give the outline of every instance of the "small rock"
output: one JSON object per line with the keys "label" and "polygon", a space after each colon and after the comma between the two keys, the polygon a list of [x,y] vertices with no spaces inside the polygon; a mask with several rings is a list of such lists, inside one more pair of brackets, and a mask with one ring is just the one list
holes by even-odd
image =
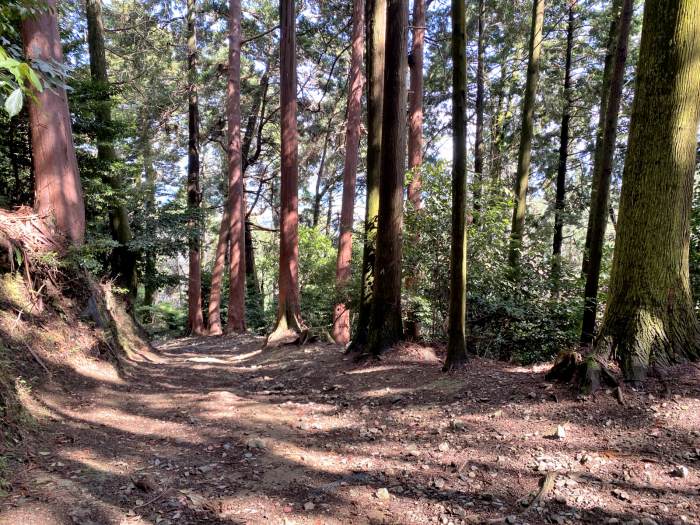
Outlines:
{"label": "small rock", "polygon": [[528,395],[529,398],[532,399],[536,399],[537,397],[537,393],[535,392],[529,392]]}
{"label": "small rock", "polygon": [[671,474],[674,477],[683,478],[687,478],[689,475],[689,471],[687,467],[682,465],[677,465],[674,469]]}
{"label": "small rock", "polygon": [[375,494],[378,499],[383,500],[389,500],[390,498],[390,494],[387,488],[379,488],[376,492]]}
{"label": "small rock", "polygon": [[304,504],[304,510],[307,511],[311,511],[315,509],[315,505],[313,502],[309,501]]}
{"label": "small rock", "polygon": [[446,483],[444,479],[442,478],[435,478],[433,482],[433,486],[434,484],[435,488],[440,489],[444,488],[444,487]]}
{"label": "small rock", "polygon": [[619,519],[614,517],[610,517],[612,518],[608,518],[605,523],[609,525],[616,525],[620,523]]}
{"label": "small rock", "polygon": [[258,438],[250,438],[246,443],[246,447],[249,449],[263,449],[267,448],[265,443],[262,439]]}
{"label": "small rock", "polygon": [[629,495],[629,494],[624,491],[619,489],[612,490],[612,494],[619,499],[625,501],[630,501],[631,499]]}
{"label": "small rock", "polygon": [[564,439],[566,436],[566,431],[563,425],[558,425],[554,433],[553,437],[560,440]]}
{"label": "small rock", "polygon": [[439,443],[438,450],[442,452],[447,452],[450,448],[450,447],[449,443],[445,442]]}
{"label": "small rock", "polygon": [[511,524],[515,524],[517,520],[517,517],[514,515],[510,515],[506,517],[506,523]]}
{"label": "small rock", "polygon": [[641,525],[658,525],[658,524],[654,519],[647,517],[641,519]]}

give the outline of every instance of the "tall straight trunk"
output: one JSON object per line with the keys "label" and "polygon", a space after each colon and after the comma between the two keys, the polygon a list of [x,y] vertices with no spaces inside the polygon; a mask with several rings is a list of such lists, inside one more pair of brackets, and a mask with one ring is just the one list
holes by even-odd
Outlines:
{"label": "tall straight trunk", "polygon": [[540,60],[543,41],[544,0],[533,0],[532,18],[526,83],[523,98],[522,120],[520,142],[516,176],[512,222],[508,260],[510,265],[515,271],[519,266],[525,226],[526,204],[529,175],[531,167],[531,153],[533,134],[535,105],[540,66]]}
{"label": "tall straight trunk", "polygon": [[262,292],[256,269],[252,231],[250,222],[246,221],[245,226],[245,247],[246,265],[247,287],[247,294],[252,304],[257,306],[261,311],[263,307],[263,303]]}
{"label": "tall straight trunk", "polygon": [[643,381],[650,366],[660,367],[700,357],[700,328],[691,295],[689,276],[689,238],[693,183],[696,164],[697,135],[700,113],[700,0],[659,0],[645,4],[636,86],[623,179],[616,240],[607,308],[595,345],[595,354],[606,355],[612,351],[628,381]]}
{"label": "tall straight trunk", "polygon": [[[146,118],[143,123],[140,140],[143,160],[143,166],[145,178],[144,199],[144,206],[148,217],[155,212],[156,202],[156,196],[155,194],[157,173],[153,164],[153,154],[150,136],[151,122]],[[143,273],[144,289],[144,305],[152,307],[157,290],[156,283],[157,272],[156,255],[154,248],[148,248],[144,254],[144,269]]]}
{"label": "tall straight trunk", "polygon": [[[605,129],[605,123],[608,97],[610,93],[611,80],[619,35],[623,0],[613,0],[610,12],[610,22],[606,46],[606,53],[604,61],[604,66],[600,92],[600,96],[601,100],[598,115],[599,117],[596,132],[594,152],[594,166],[600,166],[602,155],[603,137]],[[585,242],[585,248],[583,256],[582,271],[583,276],[587,276],[590,256],[589,252],[591,239],[590,216],[589,214],[589,225]],[[595,193],[599,184],[595,177],[595,168],[594,170],[591,192]]]}
{"label": "tall straight trunk", "polygon": [[401,302],[402,236],[403,210],[403,187],[406,164],[406,90],[408,7],[408,0],[387,0],[386,47],[384,78],[384,92],[379,190],[379,206],[376,250],[375,273],[382,278],[374,280],[374,293],[369,332],[369,352],[376,356],[403,338]]}
{"label": "tall straight trunk", "polygon": [[354,351],[362,349],[368,341],[369,329],[374,292],[376,245],[379,205],[379,186],[382,132],[386,21],[386,0],[366,0],[366,23],[367,45],[366,64],[367,86],[367,145],[366,206],[364,228],[362,272],[361,289],[357,325],[350,349]]}
{"label": "tall straight trunk", "polygon": [[484,122],[484,86],[485,76],[484,72],[485,66],[484,62],[485,58],[484,19],[484,0],[478,0],[477,27],[477,57],[476,80],[476,97],[475,104],[476,120],[474,154],[474,167],[475,171],[474,180],[473,197],[474,221],[478,223],[482,205],[482,196],[484,191],[483,184],[484,144],[483,136]]}
{"label": "tall straight trunk", "polygon": [[452,26],[451,48],[452,62],[452,118],[453,140],[452,193],[452,204],[450,274],[450,288],[447,355],[443,370],[448,371],[462,366],[467,359],[466,348],[467,282],[467,196],[466,191],[467,163],[466,138],[466,87],[467,83],[466,46],[466,17],[464,0],[451,0]]}
{"label": "tall straight trunk", "polygon": [[187,71],[188,93],[188,156],[187,189],[189,249],[188,302],[188,333],[201,336],[204,332],[204,324],[202,311],[200,246],[201,242],[201,194],[199,176],[200,165],[199,152],[199,117],[197,83],[197,42],[195,22],[195,0],[187,0]]}
{"label": "tall straight trunk", "polygon": [[[98,90],[100,97],[95,109],[97,148],[98,159],[108,168],[108,182],[118,199],[122,189],[121,180],[117,174],[109,172],[109,166],[118,158],[113,144],[111,106],[102,14],[102,0],[86,0],[86,12],[88,44],[91,78]],[[137,255],[128,246],[133,238],[129,221],[128,211],[124,202],[114,202],[109,211],[109,219],[112,238],[118,243],[111,253],[111,273],[120,287],[128,289],[132,301],[136,298],[137,288]]]}
{"label": "tall straight trunk", "polygon": [[337,344],[346,345],[350,339],[350,312],[345,298],[351,275],[352,240],[356,181],[361,125],[361,103],[363,87],[363,79],[362,68],[364,45],[364,0],[354,0],[352,19],[352,50],[347,109],[347,123],[345,143],[345,157],[343,175],[343,187],[340,223],[340,231],[336,269],[336,287],[339,300],[335,306],[332,333],[333,338]]}
{"label": "tall straight trunk", "polygon": [[599,279],[608,218],[610,183],[613,171],[618,122],[624,79],[629,37],[634,8],[634,0],[623,0],[619,20],[614,29],[616,36],[611,46],[614,50],[612,56],[607,93],[602,96],[602,100],[606,105],[601,111],[603,117],[594,159],[594,164],[590,208],[587,232],[587,244],[584,256],[586,275],[586,282],[584,290],[584,309],[581,336],[582,346],[588,346],[593,342],[595,330]]}
{"label": "tall straight trunk", "polygon": [[245,221],[246,207],[242,166],[240,87],[241,20],[241,0],[230,0],[230,10],[229,21],[230,25],[229,44],[229,73],[227,94],[228,98],[228,175],[229,236],[229,288],[228,313],[226,329],[227,333],[246,331],[245,308],[246,274],[245,265]]}
{"label": "tall straight trunk", "polygon": [[268,338],[268,344],[273,344],[284,339],[293,332],[301,332],[303,328],[299,300],[298,265],[298,143],[296,113],[297,106],[296,95],[297,80],[296,63],[295,5],[293,0],[280,0],[280,48],[281,142],[280,237],[278,310],[276,328]]}
{"label": "tall straight trunk", "polygon": [[[64,236],[75,245],[82,245],[85,234],[85,210],[82,190],[72,136],[71,121],[66,93],[61,86],[34,93],[34,98],[29,100],[29,115],[31,135],[33,169],[35,176],[35,208],[38,214],[47,216],[49,221],[53,223],[58,233]],[[47,0],[47,9],[22,21],[22,37],[26,59],[63,64],[63,55],[57,20],[56,0]]]}
{"label": "tall straight trunk", "polygon": [[322,199],[330,184],[323,191],[321,188],[324,178],[328,147],[332,130],[332,118],[331,118],[328,125],[328,129],[325,135],[319,167],[319,168],[316,180],[312,219],[312,225],[314,228],[318,227],[320,216]]}
{"label": "tall straight trunk", "polygon": [[327,196],[328,204],[327,209],[326,224],[325,233],[328,238],[331,234],[332,221],[334,188],[335,184],[335,180],[330,180],[327,191],[328,197]]}
{"label": "tall straight trunk", "polygon": [[[209,335],[218,335],[222,333],[220,310],[223,277],[225,268],[231,225],[229,192],[227,188],[227,197],[224,204],[212,274],[208,313],[209,325]],[[256,161],[258,150],[251,155],[250,151],[258,120],[258,113],[262,112],[259,119],[262,120],[265,107],[264,100],[266,96],[268,85],[267,72],[261,79],[259,89],[254,97],[240,151],[241,161],[241,172],[243,177],[250,163]],[[257,281],[254,268],[254,255],[251,251],[253,246],[250,228],[245,226],[244,233],[246,282]],[[256,286],[252,288],[247,286],[248,291],[257,302],[259,298],[259,291]],[[228,155],[230,145],[226,147]],[[245,212],[242,220],[245,221]]]}
{"label": "tall straight trunk", "polygon": [[408,187],[408,199],[412,204],[414,209],[420,209],[422,205],[421,198],[421,178],[420,167],[422,163],[422,157],[423,139],[422,135],[423,117],[423,79],[424,45],[426,25],[425,0],[413,0],[413,17],[412,46],[409,59],[410,71],[409,104],[408,158],[408,168],[413,171],[411,181]]}
{"label": "tall straight trunk", "polygon": [[[409,57],[410,79],[409,92],[408,167],[411,172],[411,180],[408,186],[407,195],[408,200],[411,204],[410,210],[420,211],[423,205],[421,194],[421,173],[423,138],[422,134],[423,116],[423,79],[424,45],[426,27],[425,0],[413,0],[413,14],[412,47]],[[405,336],[413,340],[418,340],[420,336],[420,323],[417,312],[410,304],[406,316]],[[420,278],[420,275],[410,275],[405,278],[405,288],[410,293],[414,291]]]}
{"label": "tall straight trunk", "polygon": [[566,192],[566,180],[569,149],[569,141],[572,99],[571,78],[572,56],[575,26],[574,3],[570,2],[568,9],[567,38],[564,77],[564,104],[562,116],[560,135],[560,143],[556,184],[555,211],[555,219],[553,241],[552,270],[551,274],[553,294],[557,295],[561,277],[561,257],[563,237],[564,215]]}

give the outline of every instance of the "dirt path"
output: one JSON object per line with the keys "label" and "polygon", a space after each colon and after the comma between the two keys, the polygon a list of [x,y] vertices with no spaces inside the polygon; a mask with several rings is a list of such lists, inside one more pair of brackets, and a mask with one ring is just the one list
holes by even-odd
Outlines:
{"label": "dirt path", "polygon": [[[604,392],[594,400],[578,400],[566,388],[545,384],[541,370],[475,359],[464,374],[442,375],[434,356],[428,349],[409,348],[378,363],[358,366],[344,360],[335,346],[316,345],[261,352],[259,338],[179,339],[161,346],[157,358],[130,365],[121,378],[85,373],[79,382],[61,385],[55,382],[31,394],[30,406],[40,421],[38,430],[25,444],[29,460],[17,466],[8,496],[0,503],[0,524],[317,524],[526,523],[629,523],[638,525],[700,523],[700,371],[685,369],[664,384],[652,384],[646,392],[626,391],[624,407]],[[557,472],[553,490],[527,508],[546,472]],[[564,435],[552,437],[560,424]]]}

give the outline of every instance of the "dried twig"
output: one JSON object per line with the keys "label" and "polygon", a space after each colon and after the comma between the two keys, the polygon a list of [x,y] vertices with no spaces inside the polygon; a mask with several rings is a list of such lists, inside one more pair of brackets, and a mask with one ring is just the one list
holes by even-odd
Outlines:
{"label": "dried twig", "polygon": [[26,342],[24,345],[30,353],[40,366],[44,369],[47,374],[47,375],[51,376],[51,373],[43,361]]}

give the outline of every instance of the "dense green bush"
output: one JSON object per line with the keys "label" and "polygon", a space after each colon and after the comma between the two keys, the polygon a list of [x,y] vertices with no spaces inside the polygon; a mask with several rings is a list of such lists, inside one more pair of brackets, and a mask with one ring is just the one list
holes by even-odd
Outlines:
{"label": "dense green bush", "polygon": [[[486,190],[490,205],[469,230],[469,276],[468,287],[470,340],[471,350],[480,355],[528,363],[552,357],[560,350],[574,344],[577,340],[581,306],[580,292],[581,288],[576,269],[564,263],[558,294],[553,294],[550,276],[551,258],[551,228],[542,228],[528,232],[528,248],[522,259],[522,269],[516,278],[507,265],[508,234],[510,227],[511,197]],[[423,173],[424,207],[420,212],[409,210],[406,216],[406,240],[404,244],[404,274],[415,281],[415,287],[406,294],[405,303],[416,312],[423,328],[423,336],[430,341],[444,341],[449,295],[451,187],[449,165],[441,163],[426,165]]]}

